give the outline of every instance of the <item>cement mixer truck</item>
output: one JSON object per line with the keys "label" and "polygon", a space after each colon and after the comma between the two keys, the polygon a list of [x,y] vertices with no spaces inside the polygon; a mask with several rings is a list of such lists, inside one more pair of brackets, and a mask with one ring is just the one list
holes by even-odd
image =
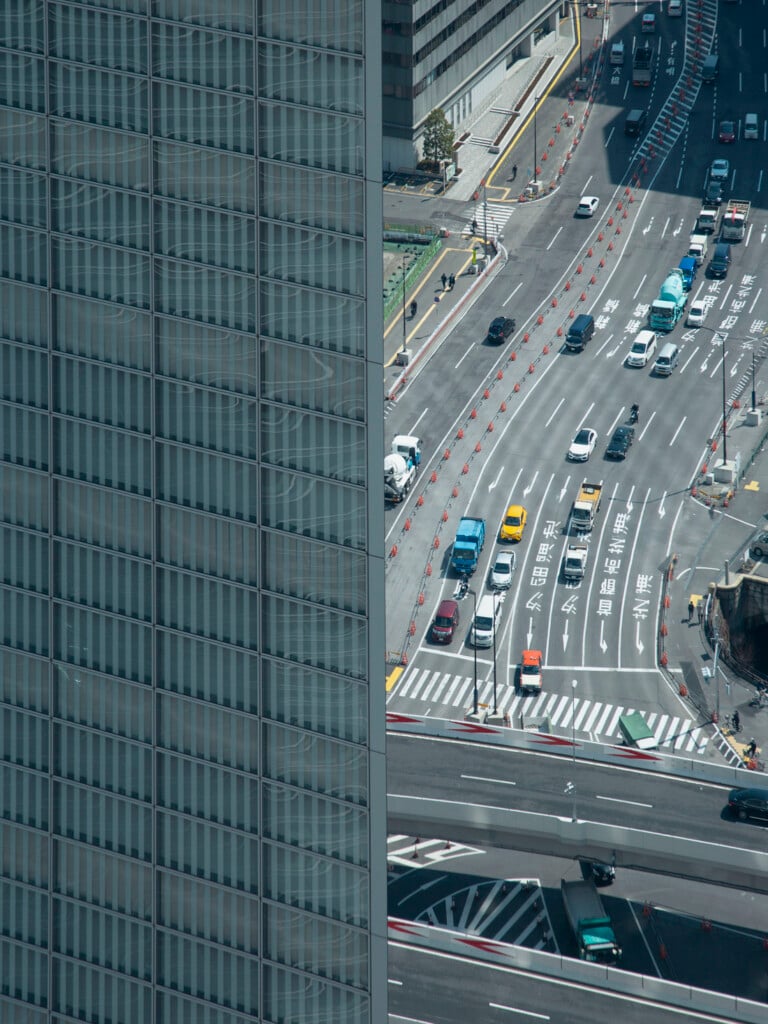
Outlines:
{"label": "cement mixer truck", "polygon": [[671,331],[684,313],[686,301],[685,285],[683,272],[676,268],[669,272],[660,289],[658,297],[651,306],[649,317],[649,325],[652,330],[664,332]]}
{"label": "cement mixer truck", "polygon": [[406,435],[396,435],[393,439],[391,452],[384,457],[384,481],[385,501],[392,504],[400,503],[408,493],[415,480],[421,460],[421,443],[418,437]]}

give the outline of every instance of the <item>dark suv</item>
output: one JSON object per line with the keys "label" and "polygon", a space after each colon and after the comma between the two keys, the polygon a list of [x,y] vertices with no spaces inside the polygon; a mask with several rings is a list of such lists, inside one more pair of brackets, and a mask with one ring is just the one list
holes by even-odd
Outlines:
{"label": "dark suv", "polygon": [[488,330],[487,339],[489,343],[501,343],[511,336],[515,329],[516,323],[514,319],[503,317],[497,317],[491,323]]}
{"label": "dark suv", "polygon": [[732,814],[742,820],[753,818],[768,820],[768,789],[749,788],[747,789],[735,789],[730,792],[728,800],[729,809]]}

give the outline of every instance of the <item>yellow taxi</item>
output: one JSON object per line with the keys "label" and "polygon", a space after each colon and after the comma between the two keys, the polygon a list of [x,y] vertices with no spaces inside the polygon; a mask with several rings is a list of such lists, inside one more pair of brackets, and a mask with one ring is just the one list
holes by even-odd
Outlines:
{"label": "yellow taxi", "polygon": [[522,505],[510,505],[507,510],[503,521],[501,525],[499,536],[499,541],[520,541],[527,521],[527,511]]}

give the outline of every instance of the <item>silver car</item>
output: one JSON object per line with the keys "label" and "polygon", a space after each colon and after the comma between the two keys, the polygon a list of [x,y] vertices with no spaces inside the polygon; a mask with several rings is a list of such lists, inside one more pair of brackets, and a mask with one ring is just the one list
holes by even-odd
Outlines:
{"label": "silver car", "polygon": [[494,590],[505,590],[510,587],[516,566],[516,555],[514,551],[498,551],[496,555],[495,561],[492,565],[489,573],[488,582],[489,587]]}

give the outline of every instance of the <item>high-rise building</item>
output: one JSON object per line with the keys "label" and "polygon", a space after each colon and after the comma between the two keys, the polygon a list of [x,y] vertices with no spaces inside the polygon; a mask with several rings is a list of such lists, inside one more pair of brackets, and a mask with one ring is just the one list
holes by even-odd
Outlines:
{"label": "high-rise building", "polygon": [[381,210],[381,12],[357,0],[0,0],[0,793],[0,1021],[4,1024],[250,1024],[372,1024],[386,1019],[386,972],[382,433]]}
{"label": "high-rise building", "polygon": [[493,93],[499,89],[519,59],[536,57],[537,47],[547,34],[558,31],[559,17],[585,8],[586,0],[476,0],[472,4],[454,0],[415,0],[409,3],[385,3],[383,9],[384,159],[387,168],[413,167],[421,152],[424,122],[433,109],[440,107],[457,132],[474,121]]}

